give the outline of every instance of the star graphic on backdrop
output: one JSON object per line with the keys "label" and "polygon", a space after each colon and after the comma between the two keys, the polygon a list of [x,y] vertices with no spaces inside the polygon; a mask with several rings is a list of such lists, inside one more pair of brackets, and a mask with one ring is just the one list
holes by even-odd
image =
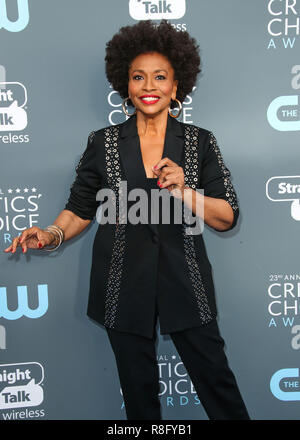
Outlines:
{"label": "star graphic on backdrop", "polygon": [[[12,188],[9,188],[7,191],[7,193],[11,194],[15,191],[16,193],[20,193],[22,190],[22,189],[18,188],[17,187],[14,191]],[[31,190],[27,187],[23,188],[23,190],[24,193],[27,193]],[[36,192],[37,190],[38,189],[34,187],[32,188],[31,189],[32,192]]]}

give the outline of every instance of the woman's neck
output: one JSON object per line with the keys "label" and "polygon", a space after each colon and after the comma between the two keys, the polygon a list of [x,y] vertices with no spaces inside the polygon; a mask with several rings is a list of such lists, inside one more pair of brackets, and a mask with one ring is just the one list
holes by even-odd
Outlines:
{"label": "woman's neck", "polygon": [[164,112],[152,117],[147,116],[139,111],[137,113],[137,128],[139,136],[147,136],[145,137],[152,136],[164,136],[166,131],[168,115],[168,112]]}

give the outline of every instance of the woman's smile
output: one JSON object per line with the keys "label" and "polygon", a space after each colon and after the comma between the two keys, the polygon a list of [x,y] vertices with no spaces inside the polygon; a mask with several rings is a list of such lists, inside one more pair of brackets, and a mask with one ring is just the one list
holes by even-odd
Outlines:
{"label": "woman's smile", "polygon": [[160,97],[156,95],[144,95],[139,98],[143,103],[147,105],[151,105],[157,103],[159,101]]}

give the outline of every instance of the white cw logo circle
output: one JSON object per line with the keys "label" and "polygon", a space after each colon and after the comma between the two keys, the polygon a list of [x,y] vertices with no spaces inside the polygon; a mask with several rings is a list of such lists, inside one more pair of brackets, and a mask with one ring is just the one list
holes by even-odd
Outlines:
{"label": "white cw logo circle", "polygon": [[18,18],[15,22],[8,19],[6,0],[0,0],[0,29],[5,29],[11,32],[19,32],[25,29],[28,24],[29,20],[29,13],[28,0],[17,0],[18,14]]}

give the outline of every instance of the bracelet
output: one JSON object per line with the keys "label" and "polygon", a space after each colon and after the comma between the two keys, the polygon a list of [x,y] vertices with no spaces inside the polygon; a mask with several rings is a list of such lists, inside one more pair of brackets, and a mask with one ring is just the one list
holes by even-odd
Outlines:
{"label": "bracelet", "polygon": [[63,229],[59,226],[54,224],[47,226],[47,228],[51,228],[52,230],[56,230],[61,237],[63,242],[65,238],[65,237]]}
{"label": "bracelet", "polygon": [[[47,230],[54,238],[54,242],[55,244],[56,240],[58,236],[58,241],[60,240],[59,235],[55,230],[55,232],[51,229],[47,229],[49,228],[43,230]],[[48,244],[47,246],[49,246]]]}
{"label": "bracelet", "polygon": [[55,247],[55,245],[49,248],[44,247],[43,250],[48,251],[53,251],[57,249],[61,245],[62,241],[60,234],[55,230],[57,229],[46,227],[44,230],[51,233],[55,238],[58,237],[59,239],[59,241],[57,245]]}
{"label": "bracelet", "polygon": [[62,228],[57,225],[52,224],[52,225],[47,226],[44,230],[51,233],[55,236],[59,238],[59,243],[55,246],[51,248],[42,248],[46,251],[53,251],[59,248],[62,243],[64,240],[64,232]]}

